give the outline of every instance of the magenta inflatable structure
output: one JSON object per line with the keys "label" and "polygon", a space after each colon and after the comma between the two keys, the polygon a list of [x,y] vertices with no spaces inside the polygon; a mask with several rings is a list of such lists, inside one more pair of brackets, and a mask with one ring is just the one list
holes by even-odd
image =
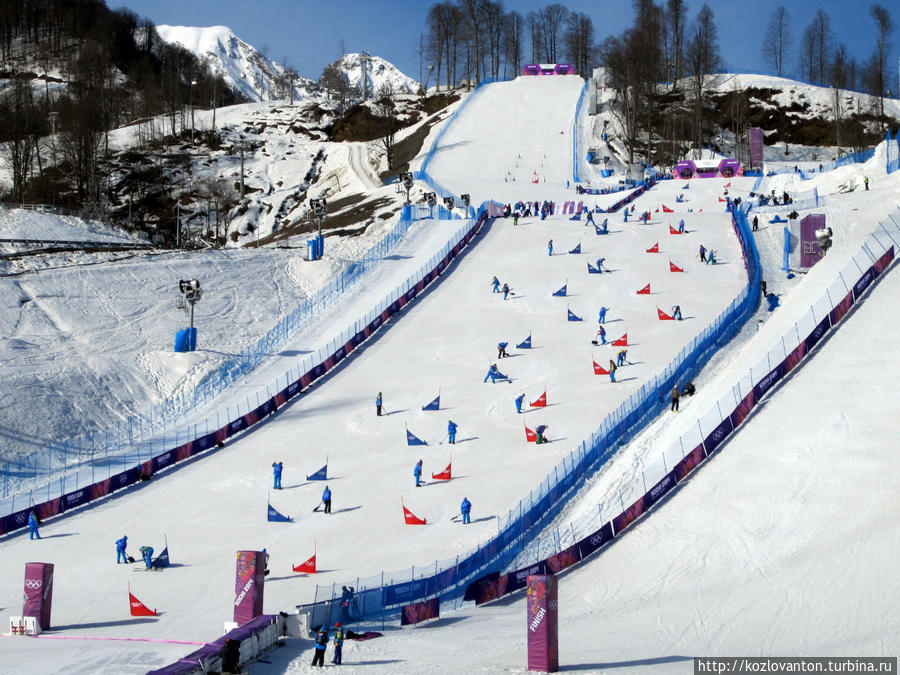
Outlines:
{"label": "magenta inflatable structure", "polygon": [[732,158],[725,158],[718,162],[718,164],[703,164],[699,165],[693,160],[682,160],[676,163],[672,173],[674,179],[708,178],[713,178],[717,177],[728,178],[743,175],[743,171],[741,166],[739,160]]}
{"label": "magenta inflatable structure", "polygon": [[521,76],[561,75],[566,75],[575,74],[575,69],[571,64],[565,63],[559,63],[557,64],[527,64],[522,67],[521,72]]}

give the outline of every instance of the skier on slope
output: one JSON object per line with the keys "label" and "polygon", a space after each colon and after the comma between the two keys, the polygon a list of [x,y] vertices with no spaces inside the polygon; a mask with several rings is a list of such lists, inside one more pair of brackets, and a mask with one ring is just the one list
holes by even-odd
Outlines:
{"label": "skier on slope", "polygon": [[272,466],[273,468],[273,489],[281,489],[281,479],[283,467],[283,462],[273,462]]}
{"label": "skier on slope", "polygon": [[419,459],[415,466],[413,473],[415,480],[415,486],[418,487],[420,486],[421,476],[422,474],[423,460]]}
{"label": "skier on slope", "polygon": [[462,517],[462,524],[466,524],[470,523],[470,519],[471,503],[465,496],[461,503],[460,510]]}
{"label": "skier on slope", "polygon": [[455,444],[456,433],[458,428],[457,424],[451,420],[448,420],[448,442],[451,444]]}

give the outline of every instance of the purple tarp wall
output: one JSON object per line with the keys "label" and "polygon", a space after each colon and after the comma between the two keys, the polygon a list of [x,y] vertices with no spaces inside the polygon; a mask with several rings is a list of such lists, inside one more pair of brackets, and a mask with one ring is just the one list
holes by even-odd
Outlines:
{"label": "purple tarp wall", "polygon": [[558,647],[558,583],[555,575],[535,575],[527,577],[527,634],[528,670],[546,672],[557,672],[559,668]]}
{"label": "purple tarp wall", "polygon": [[825,214],[810,214],[803,218],[800,223],[801,257],[800,266],[804,268],[809,268],[816,264],[824,255],[818,243],[818,240],[815,234],[816,230],[825,228],[826,224],[826,218]]}
{"label": "purple tarp wall", "polygon": [[25,564],[24,599],[23,616],[32,616],[37,618],[42,631],[50,630],[51,625],[52,587],[53,581],[54,565],[50,563],[30,562]]}
{"label": "purple tarp wall", "polygon": [[751,169],[762,169],[764,161],[763,158],[763,133],[761,128],[757,127],[751,127],[749,131],[750,159],[750,165]]}
{"label": "purple tarp wall", "polygon": [[672,172],[673,177],[677,179],[705,178],[718,177],[729,178],[742,175],[743,173],[739,160],[732,158],[721,159],[715,167],[706,165],[702,166],[698,166],[694,160],[682,160],[677,162]]}
{"label": "purple tarp wall", "polygon": [[239,626],[262,614],[264,589],[265,554],[260,551],[238,551],[236,558],[236,574],[234,612],[233,619]]}

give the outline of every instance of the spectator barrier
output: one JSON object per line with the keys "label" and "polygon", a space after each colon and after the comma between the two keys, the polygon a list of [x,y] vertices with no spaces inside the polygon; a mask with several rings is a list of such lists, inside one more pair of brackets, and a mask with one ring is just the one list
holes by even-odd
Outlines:
{"label": "spectator barrier", "polygon": [[[683,482],[724,444],[763,399],[769,393],[808,357],[818,343],[837,327],[853,306],[861,301],[865,292],[893,263],[900,240],[900,210],[875,229],[826,291],[790,329],[773,343],[765,358],[742,375],[712,409],[697,419],[697,428],[684,435],[646,468],[629,486],[611,491],[593,516],[582,518],[533,541],[512,564],[513,571],[490,573],[469,585],[465,598],[481,604],[523,588],[527,575],[556,573],[587,558],[617,537]],[[603,522],[612,512],[616,515]]]}
{"label": "spectator barrier", "polygon": [[900,169],[900,130],[896,138],[892,140],[889,128],[886,135],[886,173],[890,174]]}
{"label": "spectator barrier", "polygon": [[154,474],[194,455],[215,448],[226,440],[258,423],[334,368],[358,346],[376,332],[383,323],[399,312],[441,274],[478,233],[486,220],[500,208],[498,204],[488,202],[480,206],[476,220],[461,221],[461,226],[451,237],[447,244],[415,273],[392,291],[372,310],[347,328],[321,348],[298,364],[253,398],[248,397],[232,411],[229,407],[206,420],[172,436],[163,436],[144,447],[136,446],[133,452],[108,460],[88,461],[82,469],[20,496],[7,500],[8,515],[0,518],[0,536],[26,526],[29,511],[34,507],[42,521],[143,480],[150,479]]}
{"label": "spectator barrier", "polygon": [[581,182],[581,178],[579,172],[579,163],[580,159],[579,148],[579,131],[582,127],[583,113],[583,103],[588,87],[588,80],[585,80],[577,102],[572,127],[573,141],[572,139],[573,148],[572,169],[573,175],[572,182],[577,184]]}
{"label": "spectator barrier", "polygon": [[[470,580],[497,573],[523,553],[531,544],[531,533],[544,527],[556,517],[574,492],[610,458],[622,444],[643,428],[666,407],[672,387],[678,382],[689,380],[718,349],[738,331],[759,305],[761,268],[745,212],[739,210],[732,221],[741,243],[743,259],[748,273],[748,284],[722,314],[684,349],[660,374],[634,394],[606,418],[591,438],[583,442],[551,472],[539,486],[500,519],[497,535],[470,554],[394,572],[383,572],[375,576],[352,580],[345,584],[356,589],[352,614],[353,620],[368,620],[386,617],[399,612],[402,605],[435,596],[440,597],[441,604],[463,602]],[[317,586],[313,603],[299,607],[310,616],[310,625],[334,621],[341,599],[336,589],[341,585]]]}

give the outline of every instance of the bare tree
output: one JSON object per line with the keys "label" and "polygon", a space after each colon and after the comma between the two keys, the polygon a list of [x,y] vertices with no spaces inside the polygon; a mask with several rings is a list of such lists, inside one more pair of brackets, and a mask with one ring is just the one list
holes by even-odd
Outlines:
{"label": "bare tree", "polygon": [[677,87],[677,82],[681,77],[683,71],[682,54],[684,47],[684,34],[687,17],[687,8],[684,0],[667,0],[665,16],[668,51],[666,55],[667,78],[673,82],[673,92]]}
{"label": "bare tree", "polygon": [[37,113],[32,97],[32,90],[29,81],[17,78],[12,81],[0,105],[0,157],[12,176],[12,199],[17,202],[23,202],[25,189],[35,147],[34,123]]}
{"label": "bare tree", "polygon": [[539,24],[542,35],[542,41],[546,63],[556,63],[557,59],[562,28],[570,11],[564,6],[558,3],[554,3],[540,10],[538,14],[540,22]]}
{"label": "bare tree", "polygon": [[518,74],[522,59],[523,45],[525,22],[522,16],[518,12],[512,11],[504,17],[504,21],[503,42],[504,46],[503,51],[505,72],[506,76],[514,76]]}
{"label": "bare tree", "polygon": [[846,86],[847,72],[847,60],[846,48],[843,44],[839,44],[834,50],[834,55],[830,67],[830,82],[833,89],[833,95],[832,99],[834,122],[834,145],[839,148],[842,144],[841,139],[841,129],[843,114],[843,110],[842,89]]}
{"label": "bare tree", "polygon": [[319,80],[319,84],[334,98],[337,103],[337,109],[339,113],[345,112],[352,102],[361,96],[359,90],[355,87],[351,86],[340,69],[338,63],[332,63],[325,67]]}
{"label": "bare tree", "polygon": [[804,30],[801,46],[800,64],[807,72],[809,81],[814,84],[827,85],[828,69],[831,59],[831,53],[833,42],[833,35],[829,15],[820,8],[808,26]]}
{"label": "bare tree", "polygon": [[705,89],[709,78],[720,67],[721,61],[718,45],[716,28],[712,11],[708,5],[704,3],[695,19],[686,51],[686,60],[692,82],[695,111],[695,141],[698,148],[702,148],[703,134],[702,127],[703,117],[702,112]]}
{"label": "bare tree", "polygon": [[789,21],[787,9],[782,5],[775,9],[769,19],[763,41],[763,51],[765,60],[775,71],[779,77],[783,76],[785,59],[786,54],[789,49],[788,39],[789,33]]}
{"label": "bare tree", "polygon": [[868,74],[869,92],[879,98],[879,105],[882,129],[885,125],[884,108],[884,100],[887,77],[887,55],[890,49],[889,36],[895,25],[890,14],[882,5],[875,3],[870,7],[870,13],[876,24],[876,45],[875,50],[869,61]]}
{"label": "bare tree", "polygon": [[565,31],[563,37],[565,47],[566,57],[574,66],[577,72],[584,77],[590,77],[591,71],[590,66],[596,52],[594,27],[591,18],[582,12],[572,12],[567,18]]}
{"label": "bare tree", "polygon": [[393,170],[393,151],[395,139],[395,135],[399,125],[395,115],[395,98],[393,88],[390,82],[385,81],[379,88],[376,94],[374,105],[375,111],[380,119],[381,129],[381,135],[380,142],[385,152],[387,171]]}
{"label": "bare tree", "polygon": [[798,53],[798,63],[801,76],[805,78],[808,82],[814,82],[816,69],[815,66],[815,55],[816,51],[815,46],[815,32],[812,25],[808,25],[803,32],[800,45],[800,49]]}

